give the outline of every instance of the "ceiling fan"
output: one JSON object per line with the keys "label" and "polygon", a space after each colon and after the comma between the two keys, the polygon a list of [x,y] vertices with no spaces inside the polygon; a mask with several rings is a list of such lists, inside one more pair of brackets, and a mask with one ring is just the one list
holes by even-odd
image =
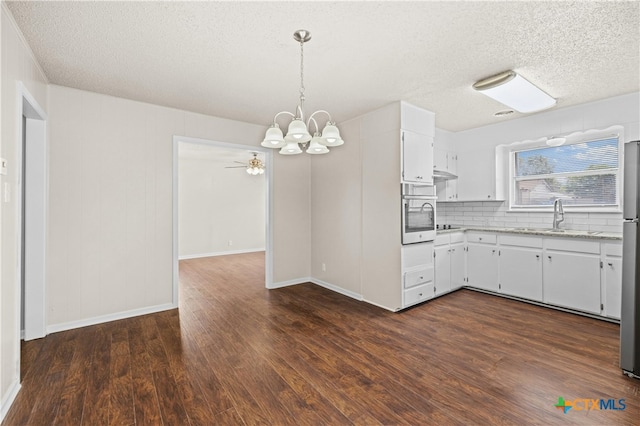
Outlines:
{"label": "ceiling fan", "polygon": [[245,168],[247,173],[251,175],[260,175],[264,174],[265,169],[263,161],[257,158],[258,152],[252,152],[253,158],[248,161],[249,164],[238,161],[234,161],[235,163],[242,164],[242,166],[227,166],[224,168]]}

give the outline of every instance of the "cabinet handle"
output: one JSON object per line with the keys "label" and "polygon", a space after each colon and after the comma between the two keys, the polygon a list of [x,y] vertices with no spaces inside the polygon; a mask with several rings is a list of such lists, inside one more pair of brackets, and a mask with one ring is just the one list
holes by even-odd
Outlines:
{"label": "cabinet handle", "polygon": [[479,237],[478,240],[481,241],[482,241],[482,237]]}
{"label": "cabinet handle", "polygon": [[540,257],[540,255],[536,255],[536,258],[539,259]]}
{"label": "cabinet handle", "polygon": [[608,265],[608,266],[613,267],[613,263],[609,262]]}
{"label": "cabinet handle", "polygon": [[455,252],[455,249],[450,249],[450,252]]}
{"label": "cabinet handle", "polygon": [[421,293],[419,293],[419,297],[422,297],[423,294]]}
{"label": "cabinet handle", "polygon": [[495,254],[496,252],[495,248],[493,251],[492,249],[492,254]]}
{"label": "cabinet handle", "polygon": [[548,256],[549,261],[553,260],[552,259],[552,256]]}
{"label": "cabinet handle", "polygon": [[419,279],[423,279],[425,277],[421,276],[420,275]]}

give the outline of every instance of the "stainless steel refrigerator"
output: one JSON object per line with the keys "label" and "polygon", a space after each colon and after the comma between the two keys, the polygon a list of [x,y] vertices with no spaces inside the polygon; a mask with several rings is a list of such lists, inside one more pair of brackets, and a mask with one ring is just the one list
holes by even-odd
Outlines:
{"label": "stainless steel refrigerator", "polygon": [[640,198],[640,141],[633,141],[625,144],[624,157],[623,238],[622,298],[620,336],[620,366],[625,374],[631,377],[640,378],[640,270],[638,266],[640,257],[640,230],[639,226]]}

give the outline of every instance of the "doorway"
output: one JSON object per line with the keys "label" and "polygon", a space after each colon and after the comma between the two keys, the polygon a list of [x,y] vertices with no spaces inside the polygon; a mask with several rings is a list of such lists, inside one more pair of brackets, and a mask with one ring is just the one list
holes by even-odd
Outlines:
{"label": "doorway", "polygon": [[[272,280],[271,220],[270,222],[272,184],[271,161],[271,151],[260,147],[226,143],[194,138],[174,136],[173,145],[173,273],[173,305],[178,307],[179,273],[179,260],[184,259],[261,251],[265,251],[265,287],[269,288]],[[255,156],[264,163],[264,175],[249,175],[246,170],[249,161]]]}
{"label": "doorway", "polygon": [[45,272],[46,228],[48,185],[48,175],[47,171],[48,157],[46,134],[46,115],[40,106],[22,83],[18,83],[19,104],[21,108],[19,131],[18,163],[19,167],[17,191],[17,207],[20,220],[19,257],[18,274],[20,286],[20,319],[19,324],[21,337],[26,341],[46,336],[46,283]]}

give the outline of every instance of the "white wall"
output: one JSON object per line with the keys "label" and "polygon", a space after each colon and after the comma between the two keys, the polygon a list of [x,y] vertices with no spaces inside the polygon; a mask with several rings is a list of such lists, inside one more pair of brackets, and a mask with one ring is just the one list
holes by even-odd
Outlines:
{"label": "white wall", "polygon": [[[470,195],[490,193],[489,185],[495,185],[495,149],[498,145],[555,135],[559,136],[592,129],[604,129],[616,124],[624,126],[624,142],[640,139],[640,93],[632,93],[581,105],[554,110],[496,124],[456,133],[449,142],[458,153],[458,189],[460,198],[473,198],[471,202],[447,203],[438,203],[438,222],[471,226],[514,226],[551,227],[552,214],[543,212],[508,212],[508,202],[480,201],[486,197]],[[566,213],[564,226],[568,229],[611,232],[621,232],[621,213]]]}
{"label": "white wall", "polygon": [[17,212],[17,206],[19,186],[19,153],[21,149],[21,142],[19,138],[21,122],[21,103],[18,98],[17,82],[21,81],[40,106],[46,110],[47,102],[46,78],[33,58],[31,51],[24,41],[3,1],[1,11],[0,25],[1,39],[1,103],[1,125],[0,156],[8,160],[8,174],[0,177],[0,193],[4,192],[6,184],[10,193],[10,199],[7,203],[0,198],[0,273],[1,277],[0,296],[0,418],[4,415],[19,386],[19,361],[20,339],[19,333],[20,285],[17,270],[19,255],[17,250],[20,232],[20,222]]}
{"label": "white wall", "polygon": [[[49,93],[50,144],[50,235],[48,247],[49,259],[49,330],[54,331],[142,312],[165,309],[173,306],[172,293],[172,152],[173,134],[235,144],[258,144],[263,138],[264,127],[51,85]],[[303,158],[279,158],[274,161],[273,205],[274,217],[274,283],[305,281],[309,275],[308,164]],[[281,222],[286,217],[286,228]]]}
{"label": "white wall", "polygon": [[[179,258],[188,258],[208,256],[239,252],[257,251],[265,249],[265,198],[266,175],[258,175],[254,176],[247,174],[244,168],[224,168],[236,164],[211,158],[215,153],[216,147],[209,147],[210,152],[204,151],[196,152],[196,157],[179,154]],[[247,160],[251,157],[247,151]]]}

